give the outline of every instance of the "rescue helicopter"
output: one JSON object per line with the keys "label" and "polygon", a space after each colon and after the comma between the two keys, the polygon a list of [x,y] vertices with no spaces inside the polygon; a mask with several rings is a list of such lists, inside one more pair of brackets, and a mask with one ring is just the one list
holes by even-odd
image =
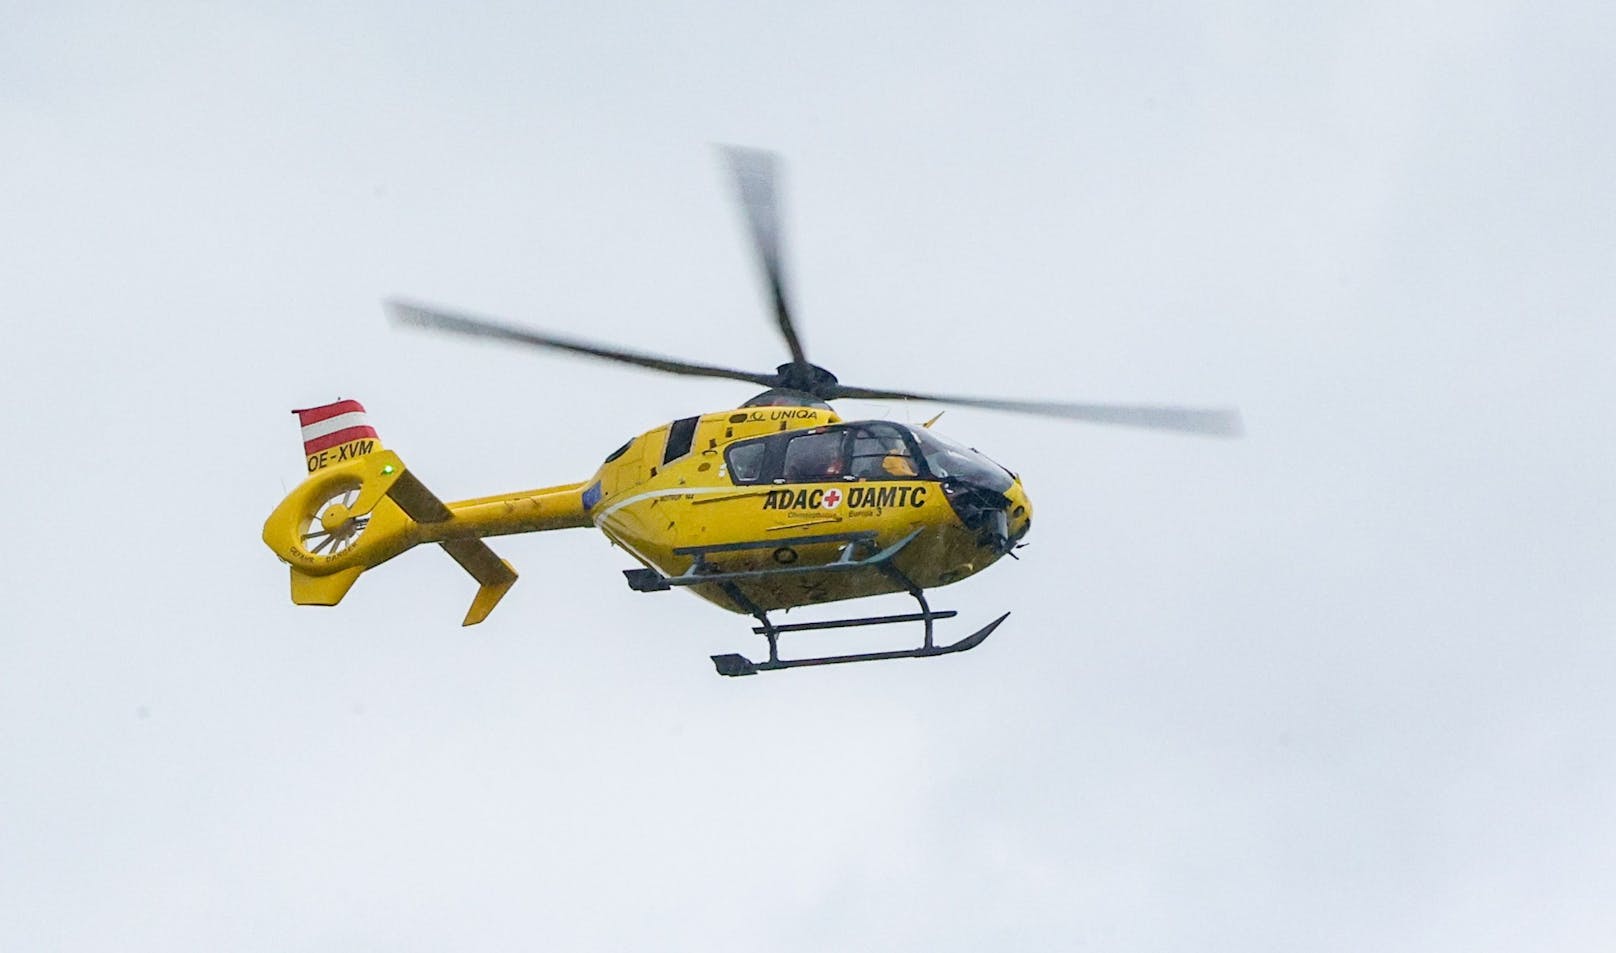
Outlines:
{"label": "rescue helicopter", "polygon": [[[685,589],[729,611],[752,616],[768,647],[765,661],[731,653],[711,657],[719,675],[734,676],[808,666],[945,655],[975,649],[1006,620],[1008,611],[953,643],[937,642],[933,624],[958,612],[932,610],[926,592],[977,574],[1018,549],[1032,524],[1032,507],[1019,475],[926,424],[843,419],[829,403],[843,398],[918,401],[1217,436],[1238,435],[1241,419],[1235,410],[1054,402],[955,396],[847,384],[809,359],[789,303],[781,255],[776,156],[759,150],[723,148],[776,323],[791,357],[770,374],[674,359],[545,332],[413,301],[390,299],[387,308],[398,325],[486,339],[686,376],[733,380],[765,388],[735,408],[672,420],[622,443],[591,476],[577,482],[446,503],[424,485],[394,451],[384,448],[359,401],[345,400],[298,411],[308,477],[277,506],[264,524],[263,541],[290,569],[292,602],[301,605],[338,605],[362,573],[418,545],[436,543],[474,578],[479,587],[462,624],[483,622],[518,578],[515,570],[483,541],[488,537],[595,526],[640,565],[624,572],[629,589],[643,594]],[[919,622],[922,644],[908,649],[783,658],[778,644],[785,633]],[[918,612],[782,624],[770,613],[896,592],[914,597]]]}

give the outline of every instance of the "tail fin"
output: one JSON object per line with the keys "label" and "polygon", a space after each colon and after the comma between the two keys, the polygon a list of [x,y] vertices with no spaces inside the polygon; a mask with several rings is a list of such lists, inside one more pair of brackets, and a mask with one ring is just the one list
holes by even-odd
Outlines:
{"label": "tail fin", "polygon": [[515,530],[508,525],[513,517],[522,519],[521,529],[542,529],[587,524],[575,485],[476,501],[457,510],[439,499],[408,471],[396,453],[383,449],[359,402],[348,400],[298,411],[309,477],[289,494],[264,523],[263,541],[291,567],[291,599],[299,605],[337,605],[363,572],[422,542],[437,542],[480,584],[463,624],[470,625],[483,621],[518,578],[513,568],[494,553],[480,537]]}

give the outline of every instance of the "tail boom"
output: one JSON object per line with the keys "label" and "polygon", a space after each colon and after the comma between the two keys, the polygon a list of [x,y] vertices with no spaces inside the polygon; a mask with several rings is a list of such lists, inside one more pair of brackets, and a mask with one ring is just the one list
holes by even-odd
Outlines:
{"label": "tail boom", "polygon": [[579,483],[445,504],[408,470],[396,453],[376,447],[338,462],[322,461],[302,484],[292,491],[265,521],[263,541],[290,567],[292,600],[299,605],[337,605],[362,573],[413,547],[436,542],[479,583],[479,589],[462,624],[473,625],[484,620],[518,578],[515,570],[482,541],[483,537],[592,525],[582,503],[583,483]]}

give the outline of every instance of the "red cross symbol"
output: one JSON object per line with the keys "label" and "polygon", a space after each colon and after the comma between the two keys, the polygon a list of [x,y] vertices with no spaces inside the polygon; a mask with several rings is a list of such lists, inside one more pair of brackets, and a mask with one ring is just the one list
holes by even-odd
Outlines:
{"label": "red cross symbol", "polygon": [[823,495],[823,508],[834,508],[841,502],[842,495],[838,489],[830,489]]}

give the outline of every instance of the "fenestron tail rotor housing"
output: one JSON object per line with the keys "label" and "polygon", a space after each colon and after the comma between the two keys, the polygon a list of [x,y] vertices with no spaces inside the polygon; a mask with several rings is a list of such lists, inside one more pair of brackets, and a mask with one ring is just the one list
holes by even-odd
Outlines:
{"label": "fenestron tail rotor housing", "polygon": [[352,508],[360,496],[360,488],[357,483],[351,487],[336,491],[306,515],[298,543],[304,551],[313,556],[335,557],[351,549],[362,535],[370,519],[369,515],[353,515]]}

